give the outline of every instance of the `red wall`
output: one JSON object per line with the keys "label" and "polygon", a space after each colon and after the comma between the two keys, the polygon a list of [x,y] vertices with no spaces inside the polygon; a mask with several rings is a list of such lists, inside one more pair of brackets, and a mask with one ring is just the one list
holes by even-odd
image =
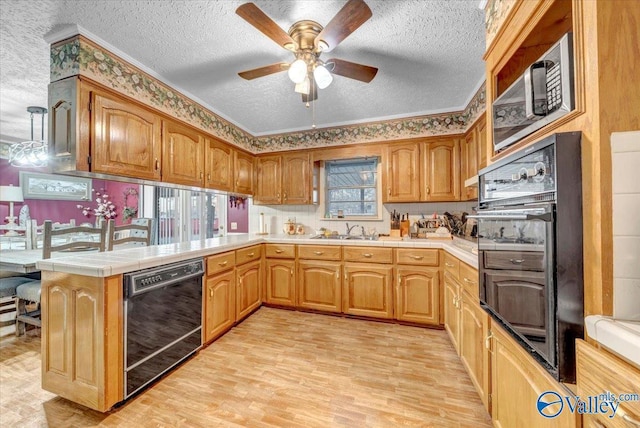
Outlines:
{"label": "red wall", "polygon": [[[86,222],[94,223],[95,219],[94,215],[85,217],[76,205],[81,204],[92,208],[96,206],[95,195],[92,201],[67,201],[32,199],[25,199],[23,203],[14,203],[14,215],[18,217],[21,207],[26,203],[29,207],[31,219],[36,219],[38,224],[42,224],[46,220],[63,223],[68,223],[70,219],[74,219],[77,225]],[[99,191],[103,189],[107,192],[116,206],[117,215],[116,220],[117,225],[122,223],[122,211],[124,207],[124,197],[123,193],[126,188],[133,187],[139,191],[139,186],[134,184],[97,179],[93,179],[92,184],[94,190]],[[42,173],[47,171],[42,168],[21,168],[10,166],[7,159],[0,159],[0,185],[9,185],[20,186],[19,177],[19,171],[29,171]],[[0,222],[6,222],[5,217],[9,215],[9,203],[0,202]],[[135,198],[129,197],[129,204],[136,202]]]}
{"label": "red wall", "polygon": [[[245,204],[237,204],[237,206],[232,206],[229,200],[227,203],[229,204],[228,208],[227,217],[227,227],[226,231],[229,233],[248,233],[248,201],[245,200]],[[230,226],[232,221],[237,223],[237,230],[232,230]]]}

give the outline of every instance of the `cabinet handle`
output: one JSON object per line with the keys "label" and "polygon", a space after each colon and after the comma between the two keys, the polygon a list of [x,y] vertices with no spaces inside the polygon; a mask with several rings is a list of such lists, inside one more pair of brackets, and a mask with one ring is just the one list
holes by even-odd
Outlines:
{"label": "cabinet handle", "polygon": [[464,277],[463,276],[463,281],[467,282],[468,283],[474,284],[476,282],[468,278]]}
{"label": "cabinet handle", "polygon": [[314,251],[313,253],[316,255],[321,255],[325,253],[322,251]]}
{"label": "cabinet handle", "polygon": [[200,179],[203,179],[204,177],[204,173],[202,172],[200,172]]}
{"label": "cabinet handle", "polygon": [[210,294],[209,292],[210,297],[213,297],[213,290],[214,289],[210,288]]}
{"label": "cabinet handle", "polygon": [[391,188],[388,188],[388,194],[390,197],[391,193]]}
{"label": "cabinet handle", "polygon": [[211,181],[209,180],[211,180],[211,175],[209,172],[207,175],[207,180]]}
{"label": "cabinet handle", "polygon": [[400,285],[402,280],[402,279],[401,275],[398,275],[398,279],[397,281],[398,285]]}
{"label": "cabinet handle", "polygon": [[336,279],[339,279],[339,272],[336,272]]}
{"label": "cabinet handle", "polygon": [[154,163],[155,170],[159,170],[159,161],[156,157],[155,161],[155,165]]}
{"label": "cabinet handle", "polygon": [[292,267],[290,270],[291,276],[295,275],[294,274],[294,271]]}
{"label": "cabinet handle", "polygon": [[426,194],[429,195],[430,193],[430,188],[428,185],[426,189]]}
{"label": "cabinet handle", "polygon": [[446,262],[445,261],[445,266],[448,267],[453,267],[456,265]]}
{"label": "cabinet handle", "polygon": [[521,264],[526,260],[524,259],[510,259],[510,262],[513,264]]}
{"label": "cabinet handle", "polygon": [[278,192],[276,196],[276,197],[279,201],[280,197],[280,193]]}
{"label": "cabinet handle", "polygon": [[254,257],[255,253],[253,252],[249,253],[248,252],[247,257]]}
{"label": "cabinet handle", "polygon": [[279,249],[277,249],[274,251],[278,254],[284,253],[283,252],[283,250]]}
{"label": "cabinet handle", "polygon": [[283,195],[284,200],[287,200],[287,194],[285,191]]}
{"label": "cabinet handle", "polygon": [[228,263],[228,261],[223,261],[225,262],[219,262],[218,265],[221,266],[226,266]]}
{"label": "cabinet handle", "polygon": [[488,334],[485,339],[485,348],[491,353],[493,353],[491,345],[491,341],[493,337],[493,335],[491,331],[489,331]]}
{"label": "cabinet handle", "polygon": [[408,257],[415,259],[413,260],[420,260],[424,259],[424,256],[411,255],[411,256]]}
{"label": "cabinet handle", "polygon": [[362,256],[366,258],[370,258],[374,255],[371,253],[363,253]]}
{"label": "cabinet handle", "polygon": [[239,180],[236,181],[236,186],[239,186],[240,184]]}

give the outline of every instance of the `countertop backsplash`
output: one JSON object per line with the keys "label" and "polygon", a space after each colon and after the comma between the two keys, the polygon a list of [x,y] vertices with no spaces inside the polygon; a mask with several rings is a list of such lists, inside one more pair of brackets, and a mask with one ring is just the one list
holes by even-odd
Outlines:
{"label": "countertop backsplash", "polygon": [[[321,228],[335,230],[339,233],[346,233],[346,222],[351,226],[356,225],[363,227],[368,234],[373,229],[380,234],[388,234],[390,229],[390,215],[394,210],[402,214],[409,214],[411,225],[423,215],[429,219],[433,214],[442,215],[446,212],[459,215],[463,212],[471,213],[473,208],[477,205],[477,201],[461,202],[421,203],[406,203],[384,204],[382,208],[382,220],[375,220],[323,219],[322,206],[316,205],[253,205],[250,197],[249,202],[249,234],[257,234],[260,230],[260,213],[264,214],[267,232],[271,234],[281,234],[285,223],[290,219],[303,226],[305,235],[313,234]],[[358,236],[361,232],[361,228],[357,226],[352,233]]]}

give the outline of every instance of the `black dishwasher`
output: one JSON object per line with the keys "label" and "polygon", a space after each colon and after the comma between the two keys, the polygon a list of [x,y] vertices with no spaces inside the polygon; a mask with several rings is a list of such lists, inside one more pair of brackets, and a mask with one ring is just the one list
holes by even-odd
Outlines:
{"label": "black dishwasher", "polygon": [[124,382],[124,398],[128,398],[196,352],[202,345],[202,281],[204,270],[203,259],[192,259],[168,265],[124,274],[124,357],[125,361]]}

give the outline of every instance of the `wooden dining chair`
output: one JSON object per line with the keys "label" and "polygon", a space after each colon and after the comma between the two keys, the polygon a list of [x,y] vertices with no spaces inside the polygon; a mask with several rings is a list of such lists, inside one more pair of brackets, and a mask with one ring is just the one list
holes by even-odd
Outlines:
{"label": "wooden dining chair", "polygon": [[116,226],[114,220],[109,220],[108,225],[108,239],[107,250],[112,252],[114,246],[129,243],[134,243],[133,245],[149,246],[151,242],[152,219],[144,218],[139,218],[136,223]]}
{"label": "wooden dining chair", "polygon": [[[92,227],[82,226],[54,229],[52,222],[47,220],[44,224],[43,253],[43,259],[50,259],[52,252],[61,251],[76,251],[94,250],[105,252],[107,223],[102,222],[100,227]],[[16,305],[17,309],[16,324],[16,336],[23,334],[27,324],[41,326],[40,312],[41,290],[41,280],[19,284],[16,289]]]}

